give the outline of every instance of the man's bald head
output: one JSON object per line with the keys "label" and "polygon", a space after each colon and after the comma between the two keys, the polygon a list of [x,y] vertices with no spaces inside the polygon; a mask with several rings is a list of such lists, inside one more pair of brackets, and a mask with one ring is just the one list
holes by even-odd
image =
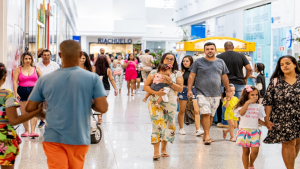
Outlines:
{"label": "man's bald head", "polygon": [[224,45],[225,51],[229,51],[234,49],[234,46],[232,42],[231,41],[227,41]]}
{"label": "man's bald head", "polygon": [[100,55],[104,55],[105,54],[105,50],[106,49],[102,48],[100,50]]}
{"label": "man's bald head", "polygon": [[60,45],[60,51],[62,59],[65,58],[63,59],[70,60],[75,59],[79,59],[79,58],[81,55],[81,48],[80,44],[76,41],[72,40],[67,40],[63,41]]}

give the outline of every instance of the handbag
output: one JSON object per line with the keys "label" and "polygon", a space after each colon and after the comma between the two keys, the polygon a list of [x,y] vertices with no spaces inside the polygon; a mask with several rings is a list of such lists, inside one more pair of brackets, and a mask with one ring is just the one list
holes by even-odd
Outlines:
{"label": "handbag", "polygon": [[119,70],[115,70],[113,73],[113,75],[121,75],[122,74],[122,70],[121,69]]}

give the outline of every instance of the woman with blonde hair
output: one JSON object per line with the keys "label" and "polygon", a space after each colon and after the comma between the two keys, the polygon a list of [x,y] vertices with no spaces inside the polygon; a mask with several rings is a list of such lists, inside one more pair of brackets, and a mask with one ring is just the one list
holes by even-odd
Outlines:
{"label": "woman with blonde hair", "polygon": [[[34,61],[33,56],[28,52],[24,52],[21,57],[20,66],[14,70],[13,77],[13,88],[15,96],[20,102],[20,106],[21,114],[26,114],[28,113],[25,109],[27,101],[28,98],[39,77],[42,76],[41,69],[40,71],[39,67],[33,66],[34,65]],[[37,122],[37,118],[33,117],[30,121],[31,130],[29,130],[29,126],[28,122],[24,122],[23,124],[25,129],[25,132],[20,136],[23,137],[39,137],[39,134],[35,133],[35,129]]]}

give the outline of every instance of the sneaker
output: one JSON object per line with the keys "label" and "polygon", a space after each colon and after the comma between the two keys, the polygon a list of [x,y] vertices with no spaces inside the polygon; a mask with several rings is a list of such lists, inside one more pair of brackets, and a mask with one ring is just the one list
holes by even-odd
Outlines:
{"label": "sneaker", "polygon": [[39,137],[39,134],[38,134],[34,132],[33,132],[28,136],[31,137]]}
{"label": "sneaker", "polygon": [[25,131],[22,135],[21,133],[21,137],[28,137],[30,135],[26,132]]}
{"label": "sneaker", "polygon": [[196,136],[200,136],[204,134],[204,131],[200,129],[196,131]]}
{"label": "sneaker", "polygon": [[179,128],[179,134],[182,135],[186,135],[186,133],[184,129],[185,128],[181,128],[180,130]]}
{"label": "sneaker", "polygon": [[138,88],[136,91],[137,94],[140,94],[140,92]]}
{"label": "sneaker", "polygon": [[40,128],[42,128],[45,124],[45,122],[41,120],[38,126]]}

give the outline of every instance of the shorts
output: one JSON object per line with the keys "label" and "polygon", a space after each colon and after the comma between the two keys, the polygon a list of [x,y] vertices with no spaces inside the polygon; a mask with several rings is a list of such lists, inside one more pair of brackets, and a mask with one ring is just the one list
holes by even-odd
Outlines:
{"label": "shorts", "polygon": [[142,76],[141,71],[138,71],[137,69],[137,78],[141,78]]}
{"label": "shorts", "polygon": [[[179,100],[182,100],[187,101],[188,99],[187,95],[188,91],[187,87],[184,87],[182,92],[177,94],[179,95],[178,96]],[[193,99],[196,99],[195,88],[192,88],[193,95]]]}
{"label": "shorts", "polygon": [[137,71],[135,70],[127,70],[125,75],[125,79],[126,81],[135,80],[137,77]]}
{"label": "shorts", "polygon": [[262,130],[256,129],[240,128],[237,133],[236,140],[236,144],[242,147],[248,147],[246,148],[255,147],[260,147],[260,143],[261,131]]}
{"label": "shorts", "polygon": [[232,111],[225,111],[224,120],[230,120],[239,121],[239,118],[234,116],[234,112]]}
{"label": "shorts", "polygon": [[33,89],[33,87],[25,87],[19,86],[17,90],[17,92],[20,97],[20,101],[27,101],[29,96],[31,93]]}
{"label": "shorts", "polygon": [[83,168],[85,160],[86,153],[88,152],[89,146],[90,145],[70,145],[61,143],[51,142],[43,142],[43,147],[46,157],[47,155],[47,160],[48,168],[51,169],[71,168],[76,169]]}
{"label": "shorts", "polygon": [[145,82],[147,78],[151,71],[143,71],[142,69],[141,74],[143,79]]}
{"label": "shorts", "polygon": [[202,95],[197,95],[197,100],[200,110],[200,112],[201,116],[203,114],[210,114],[213,118],[215,114],[217,109],[218,109],[220,101],[220,97],[206,97]]}
{"label": "shorts", "polygon": [[164,88],[165,87],[167,86],[163,83],[157,83],[159,84],[152,83],[151,85],[151,89],[155,91],[158,91]]}

